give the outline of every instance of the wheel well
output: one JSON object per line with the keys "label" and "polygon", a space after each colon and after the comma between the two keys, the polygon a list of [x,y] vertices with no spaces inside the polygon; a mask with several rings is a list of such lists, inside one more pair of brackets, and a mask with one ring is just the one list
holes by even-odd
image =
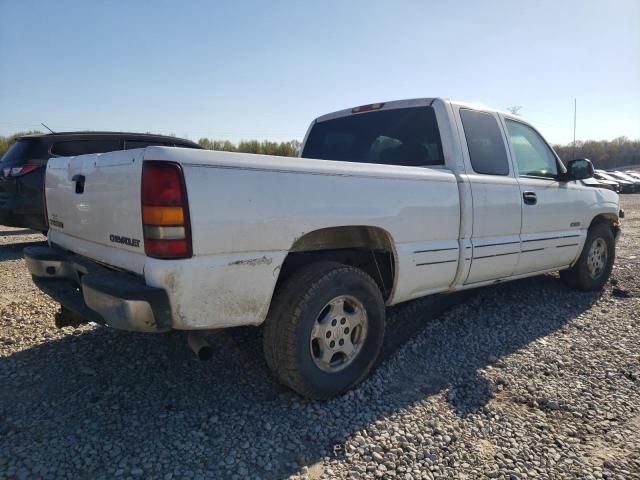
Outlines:
{"label": "wheel well", "polygon": [[389,298],[393,290],[395,279],[395,261],[393,243],[389,234],[385,231],[377,227],[363,226],[344,226],[319,229],[306,234],[295,241],[281,268],[277,286],[296,270],[303,266],[320,261],[333,261],[359,268],[371,276],[378,285],[385,299]]}
{"label": "wheel well", "polygon": [[620,230],[620,226],[619,221],[617,216],[613,214],[600,214],[595,217],[592,221],[589,227],[590,228],[597,224],[602,223],[608,225],[611,229],[614,236],[616,238]]}

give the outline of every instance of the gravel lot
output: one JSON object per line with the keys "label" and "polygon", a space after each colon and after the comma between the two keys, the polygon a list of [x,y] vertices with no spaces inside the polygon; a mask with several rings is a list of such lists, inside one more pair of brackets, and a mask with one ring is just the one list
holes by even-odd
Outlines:
{"label": "gravel lot", "polygon": [[58,306],[32,286],[21,253],[23,246],[43,241],[43,236],[0,226],[0,478],[102,478],[125,477],[172,478],[470,478],[640,478],[640,194],[621,197],[627,214],[613,277],[602,294],[577,293],[564,288],[555,274],[491,287],[469,294],[420,301],[392,310],[384,358],[373,376],[352,392],[330,402],[307,402],[271,381],[262,358],[258,329],[246,328],[223,332],[210,338],[216,354],[210,363],[199,363],[187,347],[184,334],[149,335],[124,333],[90,325],[57,330],[52,322]]}

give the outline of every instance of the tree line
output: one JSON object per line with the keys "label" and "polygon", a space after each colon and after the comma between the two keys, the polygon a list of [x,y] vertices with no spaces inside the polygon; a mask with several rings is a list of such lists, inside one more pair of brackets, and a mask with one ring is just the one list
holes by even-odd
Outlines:
{"label": "tree line", "polygon": [[[628,165],[640,165],[640,139],[632,140],[623,136],[610,140],[596,140],[577,141],[575,147],[572,143],[561,145],[554,145],[554,149],[565,163],[573,158],[589,158],[597,168],[608,169]],[[202,138],[197,142],[205,149],[222,151],[295,157],[300,155],[301,143],[296,140],[279,142],[251,140],[245,140],[235,143],[228,140],[221,140]],[[36,131],[18,133],[8,136],[0,136],[0,155],[4,154],[17,138],[23,135],[41,133]]]}
{"label": "tree line", "polygon": [[564,163],[575,158],[587,158],[591,160],[596,168],[605,169],[611,169],[628,165],[640,165],[640,139],[631,140],[626,137],[622,136],[609,141],[605,140],[597,141],[592,140],[582,141],[576,141],[576,145],[571,144],[561,145],[555,145],[554,149],[564,162]]}
{"label": "tree line", "polygon": [[248,153],[281,156],[294,157],[299,156],[301,148],[301,143],[296,140],[281,142],[273,142],[266,140],[261,141],[255,140],[241,141],[237,144],[227,140],[219,140],[204,138],[200,138],[198,144],[202,147],[209,150]]}

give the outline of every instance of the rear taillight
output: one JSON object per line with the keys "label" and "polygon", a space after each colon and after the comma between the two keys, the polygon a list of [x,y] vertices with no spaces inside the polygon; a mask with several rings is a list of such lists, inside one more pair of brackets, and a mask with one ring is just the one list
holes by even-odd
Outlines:
{"label": "rear taillight", "polygon": [[38,169],[41,165],[33,164],[26,164],[19,167],[5,168],[3,171],[5,177],[17,177],[25,175]]}
{"label": "rear taillight", "polygon": [[187,196],[182,168],[178,164],[166,162],[145,161],[143,165],[142,180],[142,217],[144,233],[145,253],[150,257],[166,259],[187,258],[192,257],[192,248]]}

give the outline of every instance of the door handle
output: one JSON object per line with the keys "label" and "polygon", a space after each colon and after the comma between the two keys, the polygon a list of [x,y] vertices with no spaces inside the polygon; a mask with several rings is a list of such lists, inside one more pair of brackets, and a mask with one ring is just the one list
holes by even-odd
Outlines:
{"label": "door handle", "polygon": [[535,205],[537,202],[537,197],[535,192],[527,191],[526,190],[523,194],[524,203],[527,205]]}
{"label": "door handle", "polygon": [[75,193],[77,194],[81,194],[84,192],[85,180],[85,176],[77,174],[72,177],[72,182],[75,182]]}

